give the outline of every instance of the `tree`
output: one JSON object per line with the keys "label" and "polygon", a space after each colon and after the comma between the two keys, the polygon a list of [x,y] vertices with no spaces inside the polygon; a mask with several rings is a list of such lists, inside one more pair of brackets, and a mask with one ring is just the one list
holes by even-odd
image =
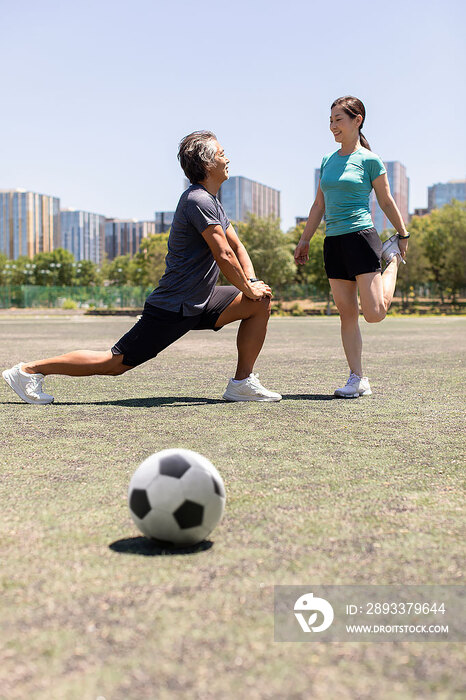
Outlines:
{"label": "tree", "polygon": [[6,255],[2,253],[0,253],[0,284],[3,285],[7,284],[7,276],[8,278],[7,270],[6,266],[8,265],[9,261]]}
{"label": "tree", "polygon": [[108,279],[112,285],[116,285],[120,286],[128,284],[130,281],[130,274],[131,256],[127,253],[126,255],[118,256],[112,260],[109,264],[107,273]]}
{"label": "tree", "polygon": [[33,259],[33,263],[35,266],[33,280],[35,284],[50,286],[71,286],[73,278],[73,269],[74,257],[72,253],[62,248],[58,248],[51,252],[44,252],[36,254]]}
{"label": "tree", "polygon": [[238,235],[248,252],[254,267],[256,276],[262,279],[273,288],[282,286],[291,282],[295,274],[295,267],[292,252],[292,246],[288,237],[284,235],[280,228],[280,222],[276,217],[260,218],[254,215],[249,215],[246,222],[239,222],[236,227]]}
{"label": "tree", "polygon": [[26,284],[28,281],[29,272],[32,272],[29,258],[26,256],[21,256],[14,260],[7,260],[5,256],[2,273],[2,281],[4,284],[19,285]]}
{"label": "tree", "polygon": [[449,288],[451,301],[455,303],[458,292],[466,288],[466,202],[455,202],[444,207],[442,213],[450,232],[451,245],[447,254],[447,263],[450,276],[450,283]]}
{"label": "tree", "polygon": [[[307,263],[303,265],[296,265],[295,276],[294,281],[298,284],[307,284],[312,286],[329,301],[330,299],[330,287],[327,276],[325,271],[323,255],[323,247],[325,238],[324,227],[321,223],[310,241],[309,252],[309,259]],[[286,233],[294,249],[301,237],[305,227],[305,223],[301,223]]]}
{"label": "tree", "polygon": [[133,258],[131,275],[134,283],[146,286],[156,286],[162,275],[165,269],[165,259],[167,252],[167,248],[169,232],[161,234],[153,234],[142,239],[140,245],[138,253]]}
{"label": "tree", "polygon": [[[409,228],[411,235],[409,242],[406,265],[399,265],[396,290],[405,299],[411,294],[416,294],[417,290],[429,284],[432,280],[432,276],[429,268],[429,262],[426,256],[425,248],[426,232],[426,217],[413,217],[410,223]],[[390,230],[387,237],[393,235],[396,231]]]}
{"label": "tree", "polygon": [[432,277],[437,286],[442,302],[446,293],[454,301],[459,290],[466,286],[466,202],[453,201],[440,209],[432,211],[428,217],[423,217],[422,222],[425,228],[425,252],[429,265]]}
{"label": "tree", "polygon": [[90,260],[82,260],[74,264],[73,284],[80,286],[91,286],[97,284],[99,280],[99,273],[96,264]]}

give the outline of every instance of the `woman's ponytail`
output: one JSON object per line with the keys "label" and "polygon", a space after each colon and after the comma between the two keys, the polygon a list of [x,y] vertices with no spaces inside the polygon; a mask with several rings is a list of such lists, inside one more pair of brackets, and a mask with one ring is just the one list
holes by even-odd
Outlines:
{"label": "woman's ponytail", "polygon": [[368,150],[371,150],[370,146],[367,140],[363,134],[361,130],[359,132],[359,138],[362,146]]}

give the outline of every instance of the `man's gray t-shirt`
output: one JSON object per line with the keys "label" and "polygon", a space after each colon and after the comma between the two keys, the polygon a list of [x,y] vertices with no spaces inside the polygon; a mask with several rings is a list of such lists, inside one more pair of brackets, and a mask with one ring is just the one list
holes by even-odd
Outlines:
{"label": "man's gray t-shirt", "polygon": [[157,288],[149,295],[146,301],[153,306],[175,312],[182,310],[184,316],[193,316],[201,314],[209,300],[218,279],[219,269],[210,249],[201,234],[209,225],[220,225],[225,233],[230,224],[222,205],[219,200],[201,185],[191,185],[181,196],[174,217],[168,241],[168,252],[165,260],[166,268]]}

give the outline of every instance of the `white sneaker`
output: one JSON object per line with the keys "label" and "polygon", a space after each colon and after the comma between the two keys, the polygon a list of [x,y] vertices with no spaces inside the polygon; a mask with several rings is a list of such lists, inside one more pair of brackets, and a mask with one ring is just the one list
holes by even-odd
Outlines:
{"label": "white sneaker", "polygon": [[388,265],[396,255],[399,255],[402,263],[406,264],[403,258],[402,258],[398,243],[398,234],[395,234],[392,236],[383,243],[382,250],[382,257]]}
{"label": "white sneaker", "polygon": [[270,391],[263,387],[259,381],[258,374],[251,373],[247,378],[238,383],[230,379],[225,392],[222,397],[229,401],[265,401],[269,402],[280,401],[283,397],[278,393]]}
{"label": "white sneaker", "polygon": [[369,382],[367,377],[360,377],[351,371],[351,373],[345,387],[339,388],[335,390],[334,395],[341,398],[355,398],[366,395],[371,395],[372,393]]}
{"label": "white sneaker", "polygon": [[49,404],[54,401],[54,397],[44,392],[43,387],[44,375],[39,373],[32,374],[24,372],[21,368],[25,363],[21,363],[9,369],[2,372],[3,378],[18,395],[22,400],[30,404]]}

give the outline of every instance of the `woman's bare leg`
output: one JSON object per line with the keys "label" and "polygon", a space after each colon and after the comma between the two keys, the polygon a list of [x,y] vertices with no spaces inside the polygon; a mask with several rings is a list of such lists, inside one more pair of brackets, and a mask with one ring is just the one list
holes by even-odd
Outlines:
{"label": "woman's bare leg", "polygon": [[361,274],[356,277],[361,303],[362,312],[366,321],[370,323],[380,322],[384,319],[393,299],[396,285],[398,269],[401,262],[399,255],[395,255],[382,274],[378,272]]}
{"label": "woman's bare leg", "polygon": [[357,283],[351,280],[329,279],[334,300],[340,315],[342,343],[350,370],[362,378],[362,339],[359,327],[359,306],[357,292]]}

